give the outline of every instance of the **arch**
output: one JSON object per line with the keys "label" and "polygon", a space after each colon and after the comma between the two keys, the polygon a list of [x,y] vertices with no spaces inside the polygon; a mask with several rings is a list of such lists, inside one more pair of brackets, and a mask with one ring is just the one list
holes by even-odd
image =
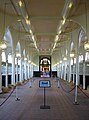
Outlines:
{"label": "arch", "polygon": [[7,42],[11,45],[13,45],[13,42],[11,33],[9,29],[10,28],[7,28],[5,34],[6,39],[7,38],[6,42]]}
{"label": "arch", "polygon": [[11,33],[9,29],[10,28],[7,28],[4,36],[4,40],[6,41],[7,45],[7,53],[11,53],[13,50],[13,41]]}
{"label": "arch", "polygon": [[50,64],[50,59],[47,57],[42,57],[44,58],[40,59],[40,64],[44,64],[42,63],[46,64]]}
{"label": "arch", "polygon": [[[12,51],[13,51],[13,39],[12,39],[12,36],[10,31],[9,28],[7,28],[4,35],[4,40],[7,43],[7,49],[5,51],[2,51],[2,54],[5,54],[5,55],[2,55],[2,61],[4,61],[5,62],[6,61],[6,55],[11,55]],[[8,57],[8,56],[7,56]],[[8,58],[7,59],[8,59]]]}
{"label": "arch", "polygon": [[[84,42],[86,42],[88,37],[86,31],[85,27],[80,23],[76,20],[71,18],[71,19],[68,20],[71,21],[79,25],[80,29],[80,32],[78,34],[78,44],[80,50],[81,48],[84,49],[83,46],[84,46]],[[75,45],[74,44],[74,46],[75,46]]]}

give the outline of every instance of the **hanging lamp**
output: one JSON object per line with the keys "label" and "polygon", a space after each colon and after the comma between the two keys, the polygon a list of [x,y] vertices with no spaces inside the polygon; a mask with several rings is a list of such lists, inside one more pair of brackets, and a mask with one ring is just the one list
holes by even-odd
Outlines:
{"label": "hanging lamp", "polygon": [[6,12],[6,3],[4,3],[4,24],[3,29],[4,27],[4,32],[2,37],[3,37],[1,42],[0,45],[0,49],[5,50],[7,48],[7,44],[5,40],[4,39],[5,28],[5,24]]}

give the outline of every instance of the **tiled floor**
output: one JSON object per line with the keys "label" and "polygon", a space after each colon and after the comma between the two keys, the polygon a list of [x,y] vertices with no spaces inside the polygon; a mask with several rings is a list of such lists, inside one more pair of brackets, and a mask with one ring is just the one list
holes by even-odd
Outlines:
{"label": "tiled floor", "polygon": [[[61,81],[62,88],[61,85],[59,89],[57,86],[57,81],[53,80],[51,80],[51,83],[52,87],[50,88],[46,88],[46,105],[49,105],[50,107],[50,109],[40,109],[40,106],[43,105],[43,88],[39,88],[39,82],[40,78],[35,78],[35,80],[32,84],[32,86],[30,89],[30,82],[23,86],[19,86],[17,90],[18,94],[18,96],[20,99],[20,101],[17,101],[15,100],[16,96],[16,91],[14,91],[14,92],[11,96],[0,108],[0,120],[89,120],[89,98],[84,95],[81,91],[78,91],[78,99],[79,105],[73,105],[74,99],[75,88],[72,92],[68,93],[63,91],[64,88],[67,92],[68,91],[71,89],[69,85],[65,82]],[[2,103],[2,102],[5,98],[0,96],[0,103]],[[86,94],[89,95],[88,91]]]}

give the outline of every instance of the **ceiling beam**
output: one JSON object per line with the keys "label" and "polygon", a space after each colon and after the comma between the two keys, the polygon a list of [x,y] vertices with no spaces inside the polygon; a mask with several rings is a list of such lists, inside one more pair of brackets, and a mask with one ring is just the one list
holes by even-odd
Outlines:
{"label": "ceiling beam", "polygon": [[62,20],[62,17],[58,16],[30,16],[30,20]]}
{"label": "ceiling beam", "polygon": [[52,36],[56,35],[56,32],[36,32],[33,34],[38,35],[54,35]]}

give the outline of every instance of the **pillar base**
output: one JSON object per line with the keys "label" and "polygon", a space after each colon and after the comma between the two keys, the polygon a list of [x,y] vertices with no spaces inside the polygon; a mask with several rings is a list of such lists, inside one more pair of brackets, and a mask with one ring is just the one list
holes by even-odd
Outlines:
{"label": "pillar base", "polygon": [[50,109],[50,106],[48,106],[42,105],[44,106],[40,106],[40,109]]}
{"label": "pillar base", "polygon": [[75,105],[79,105],[79,103],[77,102],[72,103]]}
{"label": "pillar base", "polygon": [[20,101],[20,98],[17,98],[14,100],[19,101]]}

